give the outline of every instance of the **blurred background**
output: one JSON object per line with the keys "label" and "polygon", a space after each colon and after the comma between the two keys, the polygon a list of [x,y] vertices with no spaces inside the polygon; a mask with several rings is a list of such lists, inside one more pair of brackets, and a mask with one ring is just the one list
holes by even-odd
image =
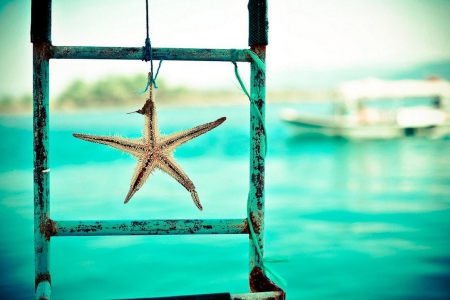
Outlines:
{"label": "blurred background", "polygon": [[[266,255],[290,257],[290,261],[271,266],[287,281],[287,299],[448,299],[450,282],[450,140],[445,131],[449,121],[445,104],[450,76],[450,2],[445,0],[335,1],[269,1],[269,45],[267,49],[267,110],[268,150],[266,174]],[[161,131],[168,134],[226,116],[226,123],[179,148],[174,155],[196,185],[205,210],[199,213],[185,190],[169,176],[157,171],[127,205],[122,205],[136,160],[113,149],[73,139],[73,132],[139,137],[142,129],[142,116],[125,114],[142,106],[146,96],[138,94],[145,86],[150,63],[138,61],[88,60],[52,60],[50,64],[50,111],[51,217],[58,220],[103,219],[245,218],[249,171],[249,103],[234,75],[234,65],[223,62],[163,62],[157,82],[157,104]],[[173,236],[165,237],[139,237],[53,238],[51,256],[53,299],[130,298],[220,292],[247,293],[248,240],[240,236]],[[32,45],[29,38],[31,1],[0,1],[0,235],[0,292],[7,299],[30,299],[34,293],[32,115]],[[247,48],[248,14],[245,0],[202,1],[149,0],[150,34],[153,47]],[[122,46],[142,47],[146,36],[145,1],[104,0],[88,1],[53,0],[52,37],[53,45]],[[405,104],[381,92],[382,104],[369,105],[378,112],[375,120],[350,109],[335,119],[337,103],[349,103],[344,93],[351,82],[362,88],[362,98],[367,97],[365,84],[375,79],[392,87],[401,100],[406,94],[418,101]],[[298,134],[305,114],[315,127],[326,127],[318,121],[343,120],[330,128],[371,129],[356,136],[341,130],[339,134]],[[249,65],[239,64],[240,75],[249,86]],[[378,109],[388,110],[393,118],[386,121]],[[372,135],[386,127],[392,135]]]}

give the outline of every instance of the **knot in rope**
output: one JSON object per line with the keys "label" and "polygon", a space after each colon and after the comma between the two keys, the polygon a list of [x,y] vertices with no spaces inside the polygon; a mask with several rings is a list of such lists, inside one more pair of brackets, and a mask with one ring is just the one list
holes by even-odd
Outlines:
{"label": "knot in rope", "polygon": [[152,60],[152,50],[151,45],[150,38],[147,37],[145,41],[145,46],[142,47],[142,59],[140,60],[147,62]]}

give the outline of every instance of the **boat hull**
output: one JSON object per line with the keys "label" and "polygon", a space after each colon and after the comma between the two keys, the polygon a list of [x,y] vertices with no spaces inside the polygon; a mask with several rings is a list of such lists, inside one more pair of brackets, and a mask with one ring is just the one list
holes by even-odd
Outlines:
{"label": "boat hull", "polygon": [[438,125],[416,126],[401,126],[395,123],[387,124],[366,124],[359,122],[354,118],[343,116],[330,116],[294,113],[290,110],[282,114],[281,119],[285,122],[291,125],[295,129],[295,133],[301,135],[316,135],[331,137],[338,137],[350,139],[388,139],[399,138],[409,136],[421,136],[433,138],[440,138],[446,136],[450,136],[450,122]]}

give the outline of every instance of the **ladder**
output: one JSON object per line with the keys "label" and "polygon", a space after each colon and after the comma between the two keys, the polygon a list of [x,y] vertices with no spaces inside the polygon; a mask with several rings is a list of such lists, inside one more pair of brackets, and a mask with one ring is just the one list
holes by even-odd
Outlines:
{"label": "ladder", "polygon": [[[265,75],[246,49],[219,49],[153,48],[153,60],[246,62],[251,64],[251,100],[257,105],[250,105],[250,186],[248,208],[250,217],[243,219],[189,219],[167,220],[108,220],[88,221],[84,220],[64,221],[50,219],[50,203],[49,194],[50,190],[49,145],[49,59],[94,59],[143,60],[142,47],[98,47],[76,46],[53,46],[51,39],[51,22],[52,0],[32,0],[31,21],[31,41],[33,45],[33,123],[34,139],[33,143],[34,175],[34,237],[35,259],[35,299],[51,299],[51,275],[49,267],[49,250],[51,238],[63,236],[155,235],[196,234],[245,234],[249,236],[249,284],[251,293],[233,295],[229,294],[217,294],[155,298],[150,299],[285,299],[285,292],[265,276],[262,259],[258,254],[255,244],[259,246],[260,253],[264,254],[264,222],[265,200],[264,196],[265,140],[264,120],[265,112]],[[268,35],[267,0],[249,0],[248,6],[249,14],[249,45],[251,51],[264,62]],[[248,220],[250,220],[259,243],[253,243]]]}

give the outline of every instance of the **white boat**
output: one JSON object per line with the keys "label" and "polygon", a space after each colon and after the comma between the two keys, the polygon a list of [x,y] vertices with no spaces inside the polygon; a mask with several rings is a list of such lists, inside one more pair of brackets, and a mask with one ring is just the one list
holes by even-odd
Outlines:
{"label": "white boat", "polygon": [[297,133],[302,134],[315,134],[353,139],[388,139],[409,136],[424,136],[435,138],[450,136],[450,82],[435,78],[427,80],[408,80],[388,81],[372,78],[344,83],[338,89],[338,97],[334,103],[334,113],[328,115],[320,114],[304,113],[289,109],[282,111],[282,120],[295,126]]}

